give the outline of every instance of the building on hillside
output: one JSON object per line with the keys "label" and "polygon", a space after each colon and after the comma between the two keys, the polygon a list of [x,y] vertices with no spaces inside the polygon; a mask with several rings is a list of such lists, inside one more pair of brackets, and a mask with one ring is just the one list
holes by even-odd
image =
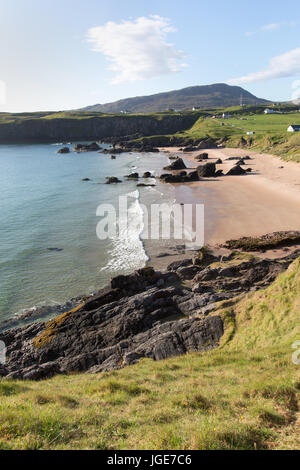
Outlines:
{"label": "building on hillside", "polygon": [[223,119],[227,119],[231,118],[231,115],[229,114],[223,113],[222,117]]}
{"label": "building on hillside", "polygon": [[290,125],[287,130],[289,132],[300,132],[300,125]]}
{"label": "building on hillside", "polygon": [[247,133],[245,134],[249,135],[253,135],[256,133],[253,131],[247,131]]}
{"label": "building on hillside", "polygon": [[266,108],[264,111],[264,114],[273,114],[277,112],[273,109]]}

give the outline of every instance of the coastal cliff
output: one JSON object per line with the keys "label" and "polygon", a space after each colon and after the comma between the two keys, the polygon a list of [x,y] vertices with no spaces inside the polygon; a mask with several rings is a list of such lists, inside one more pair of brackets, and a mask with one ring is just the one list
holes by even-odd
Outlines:
{"label": "coastal cliff", "polygon": [[55,141],[98,140],[109,137],[117,137],[138,134],[144,136],[148,136],[162,134],[171,134],[188,129],[195,123],[200,113],[172,114],[140,115],[104,115],[100,113],[95,113],[91,115],[82,113],[43,113],[27,115],[25,114],[15,115],[3,114],[0,117],[0,143],[41,141]]}

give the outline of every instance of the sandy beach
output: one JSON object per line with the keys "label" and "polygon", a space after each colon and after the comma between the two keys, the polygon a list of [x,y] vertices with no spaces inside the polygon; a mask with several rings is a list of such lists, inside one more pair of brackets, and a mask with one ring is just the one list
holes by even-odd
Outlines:
{"label": "sandy beach", "polygon": [[[208,162],[214,162],[220,158],[224,163],[217,165],[217,169],[222,169],[225,174],[237,162],[233,160],[225,160],[230,157],[242,157],[248,155],[252,160],[246,160],[245,168],[252,168],[252,172],[241,176],[225,176],[214,178],[205,178],[199,182],[174,184],[176,201],[180,203],[204,204],[205,210],[205,244],[211,246],[219,245],[230,239],[238,238],[244,236],[258,236],[275,231],[294,230],[299,230],[300,200],[300,165],[293,162],[285,162],[276,156],[240,149],[223,148],[219,149],[204,149],[200,151],[184,153],[179,151],[178,147],[159,149],[173,155],[177,155],[183,158],[187,167],[193,169],[206,162],[199,163],[195,160],[195,156],[203,152],[208,153]],[[145,245],[151,261],[155,261],[155,266],[164,267],[178,257],[174,252],[174,241],[162,242],[159,248],[157,244],[153,245],[149,240]],[[157,257],[159,252],[169,251],[169,257]],[[279,256],[277,249],[273,256]],[[268,252],[268,256],[272,256],[272,252]]]}

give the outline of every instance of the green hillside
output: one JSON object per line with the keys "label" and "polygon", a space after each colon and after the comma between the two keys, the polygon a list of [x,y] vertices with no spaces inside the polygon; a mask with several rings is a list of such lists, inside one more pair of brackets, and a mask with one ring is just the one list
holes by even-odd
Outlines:
{"label": "green hillside", "polygon": [[241,299],[221,304],[217,311],[225,320],[225,333],[219,349],[203,353],[195,353],[158,362],[143,360],[138,364],[121,370],[95,375],[84,374],[61,376],[39,382],[0,381],[0,449],[241,449],[298,449],[300,444],[299,421],[299,394],[300,388],[299,365],[292,363],[292,345],[299,337],[299,323],[300,258],[293,265],[265,290],[252,293]]}
{"label": "green hillside", "polygon": [[212,107],[214,108],[239,105],[242,98],[244,104],[252,105],[267,104],[271,102],[264,99],[258,98],[241,87],[228,85],[224,83],[215,84],[200,86],[194,86],[168,92],[159,93],[147,96],[141,96],[123,99],[112,103],[100,104],[85,107],[81,111],[94,111],[108,113],[115,113],[125,111],[136,113],[147,113],[164,111],[170,108],[174,108],[178,110],[190,110],[194,107],[204,109]]}

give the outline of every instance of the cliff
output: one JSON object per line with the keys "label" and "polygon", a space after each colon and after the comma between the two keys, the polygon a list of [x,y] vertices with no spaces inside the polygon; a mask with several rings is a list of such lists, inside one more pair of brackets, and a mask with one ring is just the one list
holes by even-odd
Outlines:
{"label": "cliff", "polygon": [[12,142],[53,141],[99,140],[103,138],[124,136],[138,134],[145,136],[164,134],[170,134],[190,128],[195,123],[200,113],[141,115],[106,115],[95,113],[91,115],[83,113],[50,113],[41,116],[35,117],[35,115],[13,115],[5,114],[0,117],[0,143]]}

